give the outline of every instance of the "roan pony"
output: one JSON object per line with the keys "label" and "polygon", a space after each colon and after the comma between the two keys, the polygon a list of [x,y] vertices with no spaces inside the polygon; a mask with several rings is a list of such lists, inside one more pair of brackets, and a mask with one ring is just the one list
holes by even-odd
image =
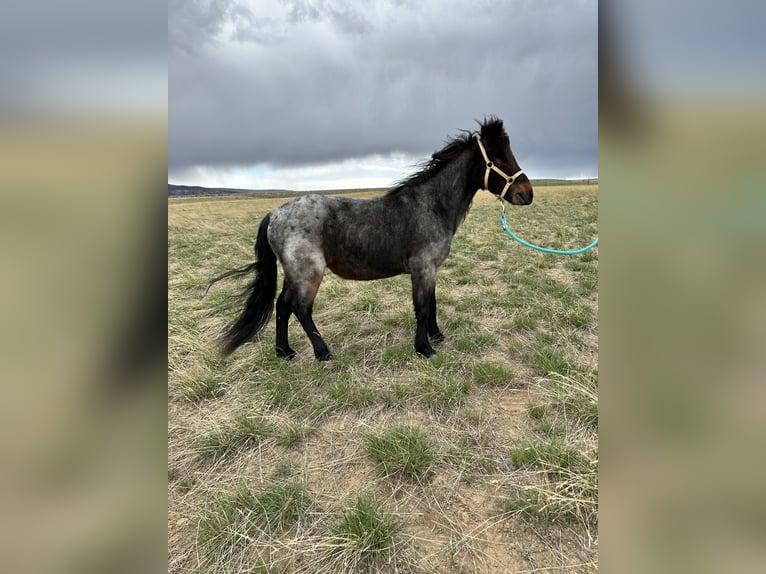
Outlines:
{"label": "roan pony", "polygon": [[247,289],[248,297],[243,311],[221,338],[222,351],[226,356],[255,336],[267,323],[273,310],[277,284],[277,259],[282,263],[285,281],[276,302],[276,355],[291,360],[297,354],[288,344],[288,319],[294,313],[311,341],[316,358],[325,362],[333,357],[312,319],[313,303],[327,267],[343,279],[370,280],[405,274],[411,274],[413,303],[416,317],[415,352],[427,358],[436,353],[430,343],[438,344],[445,339],[437,324],[435,288],[437,270],[447,257],[456,230],[466,216],[476,191],[485,190],[514,205],[529,205],[533,199],[533,187],[516,162],[501,119],[490,117],[481,122],[479,132],[463,132],[434,154],[423,168],[380,197],[369,199],[344,198],[311,194],[294,199],[267,214],[260,224],[254,249],[257,261],[243,267],[229,271],[211,281],[210,285],[226,277],[254,272],[254,279]]}

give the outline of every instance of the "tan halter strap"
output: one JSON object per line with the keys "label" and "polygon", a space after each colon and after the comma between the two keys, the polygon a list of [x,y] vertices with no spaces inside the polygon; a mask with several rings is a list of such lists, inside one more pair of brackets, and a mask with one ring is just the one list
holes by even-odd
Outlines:
{"label": "tan halter strap", "polygon": [[514,182],[523,172],[521,169],[511,176],[508,175],[497,167],[489,158],[483,145],[480,138],[477,138],[478,145],[486,165],[484,179],[484,186],[483,190],[489,192],[488,185],[488,179],[491,171],[495,171],[499,175],[507,181],[503,189],[498,195],[498,199],[510,201],[504,197],[506,193]]}

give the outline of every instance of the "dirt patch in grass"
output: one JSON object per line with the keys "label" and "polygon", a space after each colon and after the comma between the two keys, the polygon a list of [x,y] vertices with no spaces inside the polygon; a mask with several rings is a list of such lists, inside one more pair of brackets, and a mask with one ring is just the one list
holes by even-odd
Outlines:
{"label": "dirt patch in grass", "polygon": [[509,552],[510,541],[506,533],[506,519],[501,516],[491,516],[502,497],[502,490],[496,485],[488,487],[455,483],[452,477],[444,474],[436,477],[428,495],[415,502],[406,501],[409,507],[414,507],[415,512],[411,520],[408,532],[413,538],[412,546],[418,562],[424,566],[445,572],[478,572],[497,573],[514,572],[527,567],[528,563],[520,552]]}
{"label": "dirt patch in grass", "polygon": [[553,279],[562,283],[568,287],[573,288],[576,286],[576,280],[572,272],[564,267],[564,262],[560,262],[555,266],[544,270],[545,274],[552,279]]}
{"label": "dirt patch in grass", "polygon": [[374,468],[367,463],[362,443],[359,439],[368,427],[358,416],[348,414],[330,418],[321,425],[319,432],[296,452],[296,459],[300,461],[308,485],[320,501],[332,502],[347,499],[365,491],[375,478]]}

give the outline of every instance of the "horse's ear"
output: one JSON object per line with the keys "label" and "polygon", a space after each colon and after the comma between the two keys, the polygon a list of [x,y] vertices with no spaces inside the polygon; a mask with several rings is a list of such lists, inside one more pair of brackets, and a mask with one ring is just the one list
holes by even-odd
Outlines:
{"label": "horse's ear", "polygon": [[480,133],[483,140],[495,140],[505,135],[505,132],[502,120],[494,116],[491,116],[481,124],[481,131]]}

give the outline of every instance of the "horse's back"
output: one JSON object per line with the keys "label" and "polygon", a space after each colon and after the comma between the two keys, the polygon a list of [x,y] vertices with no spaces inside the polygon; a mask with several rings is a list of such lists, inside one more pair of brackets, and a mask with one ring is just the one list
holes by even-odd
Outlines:
{"label": "horse's back", "polygon": [[336,220],[338,212],[343,210],[349,199],[313,194],[309,194],[297,198],[280,206],[271,212],[271,221],[269,227],[269,240],[275,249],[284,243],[292,241],[319,246],[328,220]]}

